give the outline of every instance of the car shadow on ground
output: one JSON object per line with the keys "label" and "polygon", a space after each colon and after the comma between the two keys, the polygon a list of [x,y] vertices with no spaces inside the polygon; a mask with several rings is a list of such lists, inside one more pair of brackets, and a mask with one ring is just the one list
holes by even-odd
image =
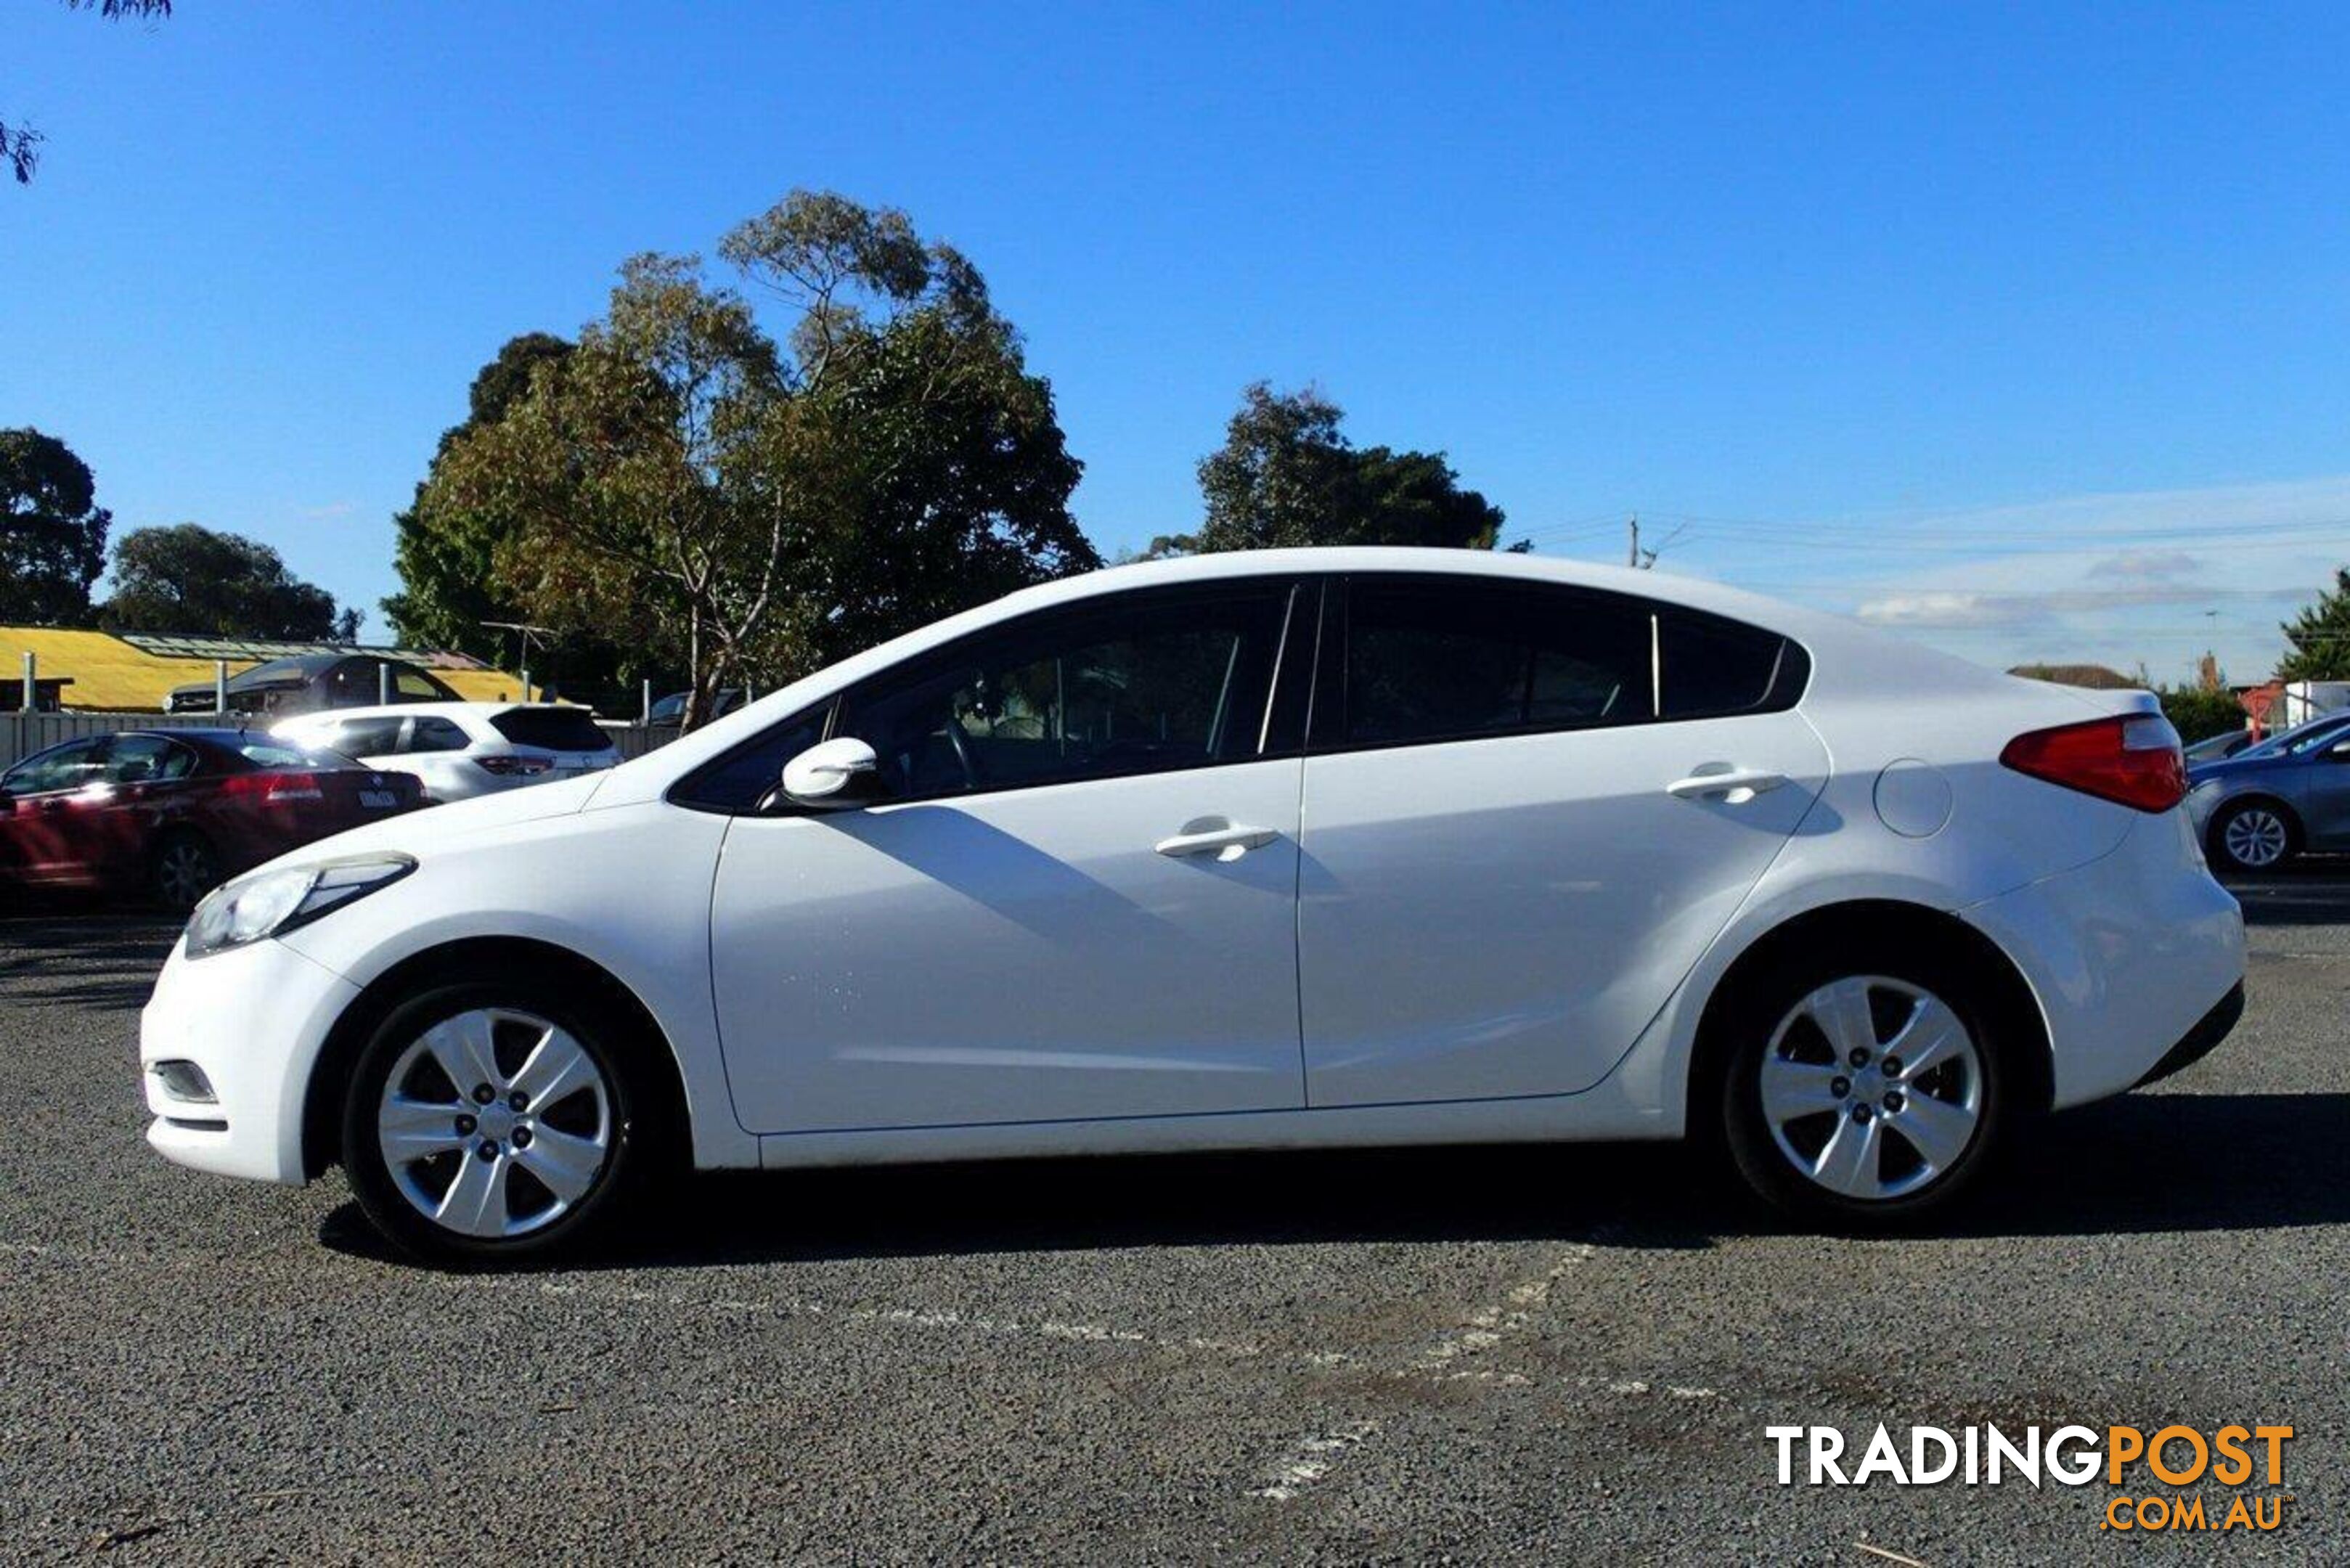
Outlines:
{"label": "car shadow on ground", "polygon": [[[1800,1233],[1763,1211],[1699,1156],[1677,1145],[1581,1145],[1103,1158],[706,1175],[680,1183],[641,1226],[587,1266],[649,1268],[1149,1247],[1271,1246],[1368,1241],[1581,1241],[1632,1249],[1696,1250],[1730,1237]],[[2318,1131],[2350,1127],[2350,1095],[2144,1094],[2065,1113],[2043,1122],[1971,1199],[1918,1226],[1921,1236],[1987,1238],[2237,1231],[2333,1224],[2350,1220],[2350,1141]],[[327,1245],[362,1256],[389,1255],[354,1204],[342,1205],[320,1227]]]}
{"label": "car shadow on ground", "polygon": [[85,906],[66,903],[34,913],[0,916],[0,988],[52,1002],[134,1009],[143,1004],[153,989],[155,976],[182,928],[178,919],[142,912],[96,912]]}

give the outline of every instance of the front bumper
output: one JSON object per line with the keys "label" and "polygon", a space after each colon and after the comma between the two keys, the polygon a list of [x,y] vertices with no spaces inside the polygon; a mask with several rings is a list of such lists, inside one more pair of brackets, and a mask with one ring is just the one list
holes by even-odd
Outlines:
{"label": "front bumper", "polygon": [[[146,1102],[152,1116],[147,1140],[167,1158],[184,1166],[221,1174],[294,1184],[307,1180],[303,1147],[305,1096],[310,1073],[336,1021],[357,995],[359,988],[276,940],[266,940],[191,961],[175,947],[140,1017],[140,1056]],[[213,1101],[182,1097],[156,1068],[164,1062],[192,1062],[214,1092]]]}

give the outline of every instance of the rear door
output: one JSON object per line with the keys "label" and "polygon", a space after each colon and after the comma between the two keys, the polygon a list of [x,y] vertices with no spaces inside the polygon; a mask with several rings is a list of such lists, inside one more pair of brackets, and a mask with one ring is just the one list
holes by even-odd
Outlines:
{"label": "rear door", "polygon": [[1773,634],[1627,597],[1497,579],[1367,575],[1352,580],[1325,641],[1305,777],[1300,914],[1301,1007],[1310,1104],[1318,1106],[1552,1095],[1589,1088],[1627,1052],[1778,853],[1825,780],[1825,748],[1792,707],[1808,667],[1800,649]]}

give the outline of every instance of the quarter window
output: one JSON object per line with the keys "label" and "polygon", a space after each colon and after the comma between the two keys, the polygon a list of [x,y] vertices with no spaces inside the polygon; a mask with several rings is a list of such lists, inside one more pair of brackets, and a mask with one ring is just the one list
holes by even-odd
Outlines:
{"label": "quarter window", "polygon": [[969,641],[852,693],[835,732],[865,739],[877,752],[889,797],[916,799],[1189,768],[1242,760],[1257,754],[1289,590],[1275,585],[1207,595],[1128,600],[1044,617]]}

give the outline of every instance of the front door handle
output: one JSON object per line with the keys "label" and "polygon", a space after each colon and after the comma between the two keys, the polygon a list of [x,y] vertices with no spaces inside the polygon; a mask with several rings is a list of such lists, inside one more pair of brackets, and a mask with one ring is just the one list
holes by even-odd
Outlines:
{"label": "front door handle", "polygon": [[1788,782],[1784,774],[1770,771],[1727,768],[1713,772],[1700,772],[1668,784],[1666,792],[1676,798],[1718,800],[1724,804],[1742,805],[1764,793],[1779,788]]}
{"label": "front door handle", "polygon": [[1179,857],[1211,854],[1219,862],[1235,859],[1251,849],[1269,844],[1280,836],[1274,829],[1234,824],[1218,816],[1187,822],[1180,832],[1158,842],[1154,846],[1158,854]]}

